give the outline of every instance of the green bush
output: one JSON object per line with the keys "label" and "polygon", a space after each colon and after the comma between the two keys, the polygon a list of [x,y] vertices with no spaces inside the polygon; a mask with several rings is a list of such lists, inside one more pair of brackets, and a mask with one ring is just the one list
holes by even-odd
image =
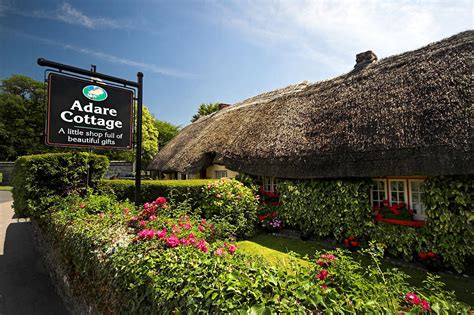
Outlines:
{"label": "green bush", "polygon": [[474,253],[474,181],[472,176],[461,176],[457,177],[434,177],[428,178],[424,186],[427,221],[421,245],[434,252],[442,256],[444,263],[460,271],[465,269],[467,260],[473,261]]}
{"label": "green bush", "polygon": [[[214,180],[145,180],[141,182],[141,201],[152,200],[161,196],[165,196],[179,202],[192,199],[193,203],[193,206],[197,206],[202,200],[202,188]],[[98,184],[98,192],[105,194],[114,194],[118,200],[134,200],[135,192],[135,181],[131,180],[101,180]]]}
{"label": "green bush", "polygon": [[234,234],[238,237],[249,237],[255,234],[257,219],[258,199],[251,188],[246,187],[240,182],[234,179],[221,178],[222,179],[206,186],[203,189],[203,197],[200,205],[205,218],[221,221],[225,222],[230,233]]}
{"label": "green bush", "polygon": [[[52,246],[60,250],[62,263],[68,272],[68,279],[74,294],[82,297],[100,313],[174,314],[189,313],[249,313],[253,314],[274,313],[397,313],[401,311],[420,311],[421,305],[408,303],[406,293],[416,293],[420,300],[425,300],[433,310],[466,312],[468,307],[456,301],[453,296],[440,289],[440,284],[428,278],[429,287],[416,289],[405,283],[407,276],[396,270],[382,271],[378,259],[374,256],[374,265],[366,269],[341,251],[321,255],[309,268],[293,260],[284,268],[270,266],[259,257],[242,254],[230,244],[219,240],[210,240],[206,229],[199,228],[203,223],[202,219],[186,214],[187,206],[177,209],[158,199],[144,207],[140,212],[128,208],[127,204],[117,203],[104,197],[90,196],[84,199],[72,195],[54,205],[53,210],[40,217],[39,225]],[[102,212],[106,206],[112,208],[110,212]],[[170,212],[174,217],[165,217]]]}
{"label": "green bush", "polygon": [[38,215],[47,210],[48,207],[55,198],[60,198],[76,192],[85,192],[87,188],[94,188],[108,169],[109,162],[107,158],[103,156],[81,152],[82,153],[53,153],[18,157],[15,163],[12,177],[13,193],[14,201],[13,205],[16,215],[23,217]]}
{"label": "green bush", "polygon": [[386,253],[394,257],[402,257],[407,261],[412,261],[414,253],[421,251],[420,250],[419,242],[420,234],[420,229],[412,227],[381,222],[379,222],[369,231],[367,231],[368,236],[367,237],[376,242],[384,244],[386,248]]}
{"label": "green bush", "polygon": [[371,217],[372,213],[369,200],[369,182],[365,180],[314,180],[310,181],[283,181],[277,185],[281,203],[279,213],[288,225],[298,228],[305,234],[311,234],[321,238],[334,238],[339,241],[350,235],[363,236],[373,225]]}

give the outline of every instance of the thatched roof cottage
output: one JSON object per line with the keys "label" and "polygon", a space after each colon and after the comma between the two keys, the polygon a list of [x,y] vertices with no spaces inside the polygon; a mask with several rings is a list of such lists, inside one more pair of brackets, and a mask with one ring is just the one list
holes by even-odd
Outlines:
{"label": "thatched roof cottage", "polygon": [[472,63],[474,31],[467,31],[416,50],[379,60],[371,51],[357,55],[357,63],[352,71],[330,80],[313,83],[305,82],[255,96],[202,118],[183,129],[180,134],[159,152],[148,168],[165,172],[200,173],[211,165],[221,165],[230,170],[270,178],[287,178],[291,179],[369,177],[380,181],[378,200],[399,191],[399,198],[407,201],[413,187],[426,176],[441,175],[474,174],[473,143]]}

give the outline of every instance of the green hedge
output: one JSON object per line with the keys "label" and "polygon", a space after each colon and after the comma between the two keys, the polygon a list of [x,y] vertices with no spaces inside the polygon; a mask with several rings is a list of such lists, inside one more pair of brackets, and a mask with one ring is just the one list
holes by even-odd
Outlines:
{"label": "green hedge", "polygon": [[21,217],[38,215],[47,210],[48,206],[54,198],[59,198],[68,195],[73,192],[83,192],[89,187],[94,188],[99,180],[107,171],[109,164],[108,157],[83,152],[79,153],[53,153],[18,157],[15,163],[12,177],[13,193],[14,201],[13,205],[16,215]]}
{"label": "green hedge", "polygon": [[[146,202],[154,200],[158,197],[162,196],[171,198],[178,203],[187,199],[191,199],[197,204],[199,204],[203,196],[203,187],[214,181],[215,180],[145,180],[141,182],[141,201]],[[119,200],[134,200],[135,192],[135,180],[101,180],[98,184],[98,192],[104,194],[112,194]]]}
{"label": "green hedge", "polygon": [[371,219],[372,211],[369,205],[369,188],[370,182],[366,180],[349,180],[345,181],[339,180],[313,180],[311,181],[284,181],[278,184],[278,190],[280,193],[280,200],[282,204],[280,208],[280,213],[287,224],[298,228],[305,234],[310,234],[322,238],[332,237],[339,241],[350,235],[361,236],[369,229],[374,226]]}
{"label": "green hedge", "polygon": [[420,251],[433,251],[442,257],[444,265],[462,272],[473,261],[474,245],[474,229],[473,225],[474,217],[474,182],[472,176],[458,176],[456,177],[432,177],[427,179],[424,186],[427,223],[424,228],[419,228],[381,223],[374,224],[372,218],[372,211],[369,205],[369,195],[370,181],[342,180],[285,181],[279,184],[278,188],[280,192],[282,201],[281,214],[289,225],[299,228],[303,233],[310,234],[323,238],[331,237],[339,241],[343,238],[352,235],[385,244],[388,255],[403,257],[407,260],[412,260]]}

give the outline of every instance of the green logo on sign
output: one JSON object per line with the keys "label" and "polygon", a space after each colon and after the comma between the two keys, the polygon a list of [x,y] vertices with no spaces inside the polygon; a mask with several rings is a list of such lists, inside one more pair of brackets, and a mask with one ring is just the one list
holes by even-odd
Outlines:
{"label": "green logo on sign", "polygon": [[85,87],[84,87],[82,91],[84,95],[84,96],[93,101],[102,101],[106,99],[108,95],[106,91],[102,88],[98,86],[93,85],[89,85]]}

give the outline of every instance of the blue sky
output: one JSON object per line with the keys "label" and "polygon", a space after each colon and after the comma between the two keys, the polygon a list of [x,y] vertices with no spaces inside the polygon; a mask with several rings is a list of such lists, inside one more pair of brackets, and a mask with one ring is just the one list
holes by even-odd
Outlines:
{"label": "blue sky", "polygon": [[185,126],[201,103],[213,102],[234,103],[263,92],[306,80],[315,81],[328,79],[351,70],[357,53],[371,49],[381,58],[417,48],[473,27],[473,7],[470,1],[277,1],[170,1],[143,0],[139,1],[112,0],[108,1],[26,1],[0,0],[0,79],[15,74],[23,74],[42,81],[44,69],[36,65],[36,59],[40,57],[88,69],[92,63],[97,65],[97,71],[135,81],[138,70],[144,73],[144,102],[158,119]]}

